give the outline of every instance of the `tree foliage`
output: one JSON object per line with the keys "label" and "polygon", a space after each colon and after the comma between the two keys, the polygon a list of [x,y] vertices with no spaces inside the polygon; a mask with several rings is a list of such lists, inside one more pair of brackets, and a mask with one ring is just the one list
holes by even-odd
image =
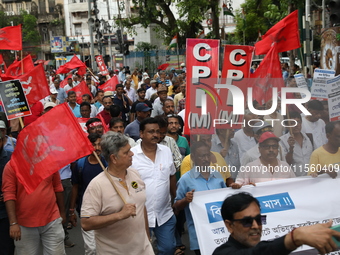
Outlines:
{"label": "tree foliage", "polygon": [[157,46],[147,42],[138,42],[135,46],[135,51],[148,51],[152,50],[157,49]]}
{"label": "tree foliage", "polygon": [[22,34],[23,42],[34,45],[35,44],[39,44],[40,42],[40,35],[37,29],[37,18],[23,10],[21,10],[20,15],[12,16],[8,16],[2,11],[0,11],[0,26],[1,28],[12,25],[11,24],[13,21],[13,25],[17,25],[22,24]]}
{"label": "tree foliage", "polygon": [[[174,35],[178,34],[179,46],[185,45],[185,38],[195,38],[199,32],[203,29],[201,22],[206,19],[205,15],[209,9],[212,14],[213,23],[212,27],[215,38],[219,38],[218,9],[219,0],[183,0],[179,1],[173,0],[132,0],[134,7],[134,12],[129,18],[122,20],[122,23],[125,28],[132,30],[134,25],[139,24],[146,28],[152,23],[158,25],[158,35],[168,44]],[[176,9],[180,18],[177,19],[173,10]]]}
{"label": "tree foliage", "polygon": [[245,41],[245,45],[252,45],[257,41],[259,34],[264,34],[267,30],[294,10],[303,6],[304,2],[300,0],[246,0],[245,3],[241,4],[241,8],[243,9],[243,14],[240,9],[236,15],[236,21],[237,25],[235,34],[238,40]]}

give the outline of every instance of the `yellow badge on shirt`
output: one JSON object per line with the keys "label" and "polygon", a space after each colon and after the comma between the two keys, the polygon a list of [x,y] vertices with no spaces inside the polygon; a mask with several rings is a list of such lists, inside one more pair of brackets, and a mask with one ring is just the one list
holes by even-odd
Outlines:
{"label": "yellow badge on shirt", "polygon": [[138,187],[138,183],[136,181],[132,181],[131,184],[132,188],[137,189]]}

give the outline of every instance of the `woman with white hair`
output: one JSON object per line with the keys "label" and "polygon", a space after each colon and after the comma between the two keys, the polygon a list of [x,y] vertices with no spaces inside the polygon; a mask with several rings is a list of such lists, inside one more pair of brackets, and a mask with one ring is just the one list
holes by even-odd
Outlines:
{"label": "woman with white hair", "polygon": [[108,167],[100,174],[92,180],[85,192],[81,212],[81,225],[85,231],[91,230],[95,230],[96,248],[98,254],[136,254],[145,255],[154,254],[150,241],[145,204],[146,198],[145,185],[137,171],[131,168],[133,152],[130,149],[127,137],[119,133],[110,131],[102,136],[101,142],[102,154],[108,163]]}

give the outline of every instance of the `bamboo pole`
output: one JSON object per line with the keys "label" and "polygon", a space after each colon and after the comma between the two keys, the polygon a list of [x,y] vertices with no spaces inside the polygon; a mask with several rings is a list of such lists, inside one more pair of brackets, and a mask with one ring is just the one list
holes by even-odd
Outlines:
{"label": "bamboo pole", "polygon": [[105,174],[116,191],[117,193],[120,197],[124,203],[124,204],[128,204],[127,203],[125,199],[113,181],[112,178],[108,172],[107,167],[106,169],[98,156],[95,151],[93,151],[93,155],[95,156],[99,163],[105,173]]}

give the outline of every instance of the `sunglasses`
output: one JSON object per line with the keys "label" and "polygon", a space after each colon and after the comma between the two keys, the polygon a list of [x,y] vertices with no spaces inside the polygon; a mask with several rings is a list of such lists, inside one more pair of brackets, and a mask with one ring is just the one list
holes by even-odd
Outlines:
{"label": "sunglasses", "polygon": [[266,223],[266,215],[262,215],[260,214],[254,217],[252,217],[248,216],[241,219],[234,219],[231,221],[239,221],[242,225],[244,227],[248,228],[252,226],[254,220],[256,221],[257,225],[265,225]]}
{"label": "sunglasses", "polygon": [[177,118],[179,116],[175,114],[170,114],[166,116],[169,118],[173,117]]}

